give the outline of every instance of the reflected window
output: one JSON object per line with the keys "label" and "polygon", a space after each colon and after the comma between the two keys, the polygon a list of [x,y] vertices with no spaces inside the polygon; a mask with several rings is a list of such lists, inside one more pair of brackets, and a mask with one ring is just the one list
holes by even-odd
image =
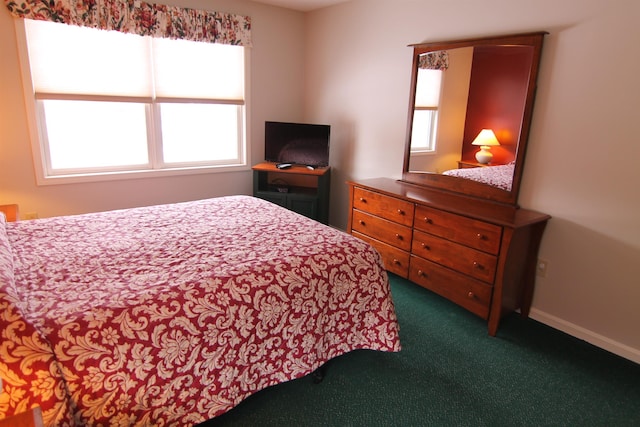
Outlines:
{"label": "reflected window", "polygon": [[412,132],[411,135],[411,153],[429,153],[436,151],[436,138],[438,111],[443,74],[443,70],[427,69],[420,68],[418,72]]}

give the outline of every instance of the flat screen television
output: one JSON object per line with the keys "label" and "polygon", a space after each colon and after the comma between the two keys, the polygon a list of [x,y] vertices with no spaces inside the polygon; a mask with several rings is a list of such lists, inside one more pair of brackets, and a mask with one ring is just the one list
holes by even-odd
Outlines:
{"label": "flat screen television", "polygon": [[286,163],[316,167],[324,167],[329,165],[329,149],[330,125],[265,121],[265,160],[269,162]]}

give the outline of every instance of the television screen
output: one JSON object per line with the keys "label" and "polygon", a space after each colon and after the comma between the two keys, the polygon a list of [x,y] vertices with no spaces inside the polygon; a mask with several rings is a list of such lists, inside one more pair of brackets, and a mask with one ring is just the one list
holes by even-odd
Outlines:
{"label": "television screen", "polygon": [[280,163],[289,163],[317,167],[329,166],[329,145],[330,129],[329,125],[295,123],[276,122],[269,121],[265,123],[265,161]]}

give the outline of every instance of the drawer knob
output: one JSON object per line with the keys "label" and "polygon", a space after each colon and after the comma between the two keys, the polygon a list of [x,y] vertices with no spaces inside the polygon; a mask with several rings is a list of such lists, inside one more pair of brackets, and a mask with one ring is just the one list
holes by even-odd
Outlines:
{"label": "drawer knob", "polygon": [[361,197],[359,198],[360,202],[365,203],[367,203],[367,200],[365,198]]}
{"label": "drawer knob", "polygon": [[398,209],[397,212],[399,215],[405,215],[405,213],[402,209]]}
{"label": "drawer knob", "polygon": [[433,222],[431,218],[425,217],[424,220],[424,222],[428,224],[432,224]]}
{"label": "drawer knob", "polygon": [[471,299],[475,299],[475,295],[474,293],[470,291],[468,294],[468,297]]}
{"label": "drawer knob", "polygon": [[421,243],[421,247],[426,250],[430,250],[430,248],[427,244],[423,243]]}
{"label": "drawer knob", "polygon": [[417,274],[420,277],[425,277],[426,279],[427,275],[424,271],[419,270],[418,269]]}
{"label": "drawer knob", "polygon": [[366,223],[362,220],[359,220],[359,224],[364,226],[365,224]]}
{"label": "drawer knob", "polygon": [[486,240],[486,236],[482,235],[484,234],[478,233],[477,236],[478,239],[481,240]]}
{"label": "drawer knob", "polygon": [[399,260],[397,259],[393,259],[393,264],[398,265],[400,265],[401,264]]}
{"label": "drawer knob", "polygon": [[477,269],[483,269],[483,266],[479,263],[476,261],[473,262],[473,267]]}
{"label": "drawer knob", "polygon": [[403,240],[403,236],[399,234],[395,233],[397,234],[395,235],[398,240]]}

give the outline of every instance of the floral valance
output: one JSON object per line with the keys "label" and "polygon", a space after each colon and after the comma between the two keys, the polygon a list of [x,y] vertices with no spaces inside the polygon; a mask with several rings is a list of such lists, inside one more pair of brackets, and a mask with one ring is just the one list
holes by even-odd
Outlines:
{"label": "floral valance", "polygon": [[13,15],[20,18],[58,22],[74,25],[162,38],[183,39],[196,41],[236,45],[251,46],[251,17],[224,13],[207,11],[164,5],[155,4],[134,0],[5,0],[6,6]]}
{"label": "floral valance", "polygon": [[424,53],[419,56],[419,62],[418,66],[420,69],[443,70],[448,69],[449,65],[449,59],[448,52],[445,50],[439,51]]}

